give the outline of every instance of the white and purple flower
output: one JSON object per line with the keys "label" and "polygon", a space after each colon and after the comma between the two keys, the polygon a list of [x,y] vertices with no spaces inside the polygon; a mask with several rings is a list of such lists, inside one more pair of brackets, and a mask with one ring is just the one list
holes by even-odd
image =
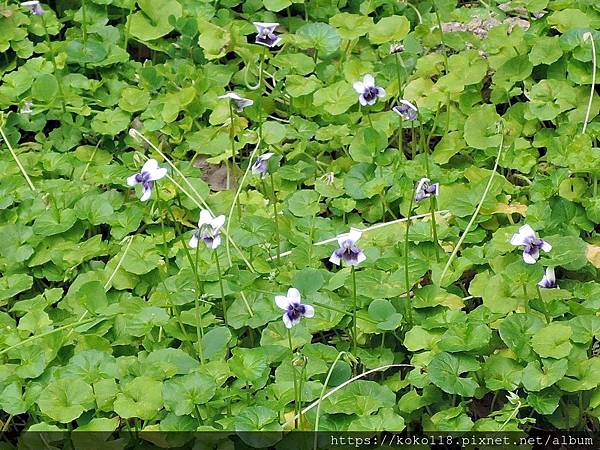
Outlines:
{"label": "white and purple flower", "polygon": [[160,168],[157,161],[153,159],[149,159],[143,166],[140,172],[127,178],[127,184],[130,186],[134,186],[141,183],[143,187],[141,199],[142,202],[146,201],[151,197],[153,185],[153,182],[164,178],[167,174],[167,168]]}
{"label": "white and purple flower", "polygon": [[21,6],[28,9],[33,14],[37,16],[40,16],[44,14],[44,10],[42,6],[39,1],[35,0],[37,1],[26,1],[21,3]]}
{"label": "white and purple flower", "polygon": [[275,30],[279,25],[279,23],[275,23],[253,22],[254,25],[257,31],[257,35],[255,39],[255,43],[267,46],[267,47],[272,48],[280,44],[281,38],[275,34]]}
{"label": "white and purple flower", "polygon": [[423,199],[431,197],[432,195],[437,196],[439,193],[439,183],[431,184],[431,180],[428,178],[421,178],[417,185],[415,192],[415,201],[418,202],[422,201]]}
{"label": "white and purple flower", "polygon": [[545,273],[542,279],[537,285],[543,288],[558,288],[558,286],[556,282],[555,271],[553,267],[548,267],[545,269]]}
{"label": "white and purple flower", "polygon": [[392,110],[398,114],[403,120],[408,121],[412,121],[417,119],[418,114],[418,110],[416,106],[410,102],[402,99],[399,103],[399,105],[393,107]]}
{"label": "white and purple flower", "polygon": [[540,250],[547,252],[551,251],[552,247],[550,244],[539,238],[537,236],[534,230],[529,225],[525,225],[520,227],[518,232],[513,235],[510,241],[511,245],[523,246],[523,258],[526,263],[533,264],[539,259]]}
{"label": "white and purple flower", "polygon": [[33,111],[33,102],[29,101],[26,101],[20,109],[20,114],[28,115],[32,113]]}
{"label": "white and purple flower", "polygon": [[362,233],[359,229],[351,228],[350,232],[339,236],[338,239],[339,248],[333,252],[329,260],[332,264],[341,265],[342,259],[347,265],[355,266],[366,260],[366,257],[362,250],[356,246],[356,242],[360,239]]}
{"label": "white and purple flower", "polygon": [[233,92],[227,92],[227,93],[217,98],[222,99],[229,99],[233,104],[235,109],[238,113],[242,112],[244,108],[253,105],[253,100],[244,98]]}
{"label": "white and purple flower", "polygon": [[199,239],[202,239],[208,248],[215,249],[221,244],[220,228],[225,224],[225,216],[221,215],[214,218],[208,210],[201,210],[198,224],[198,228],[194,233],[189,242],[189,246],[192,248],[197,248]]}
{"label": "white and purple flower", "polygon": [[287,296],[281,295],[275,295],[275,301],[278,307],[284,310],[282,318],[285,325],[288,329],[298,324],[302,317],[310,318],[314,317],[314,309],[311,305],[303,304],[301,302],[301,297],[300,292],[294,287],[288,289]]}
{"label": "white and purple flower", "polygon": [[386,93],[384,89],[375,85],[375,80],[373,76],[369,74],[364,76],[363,81],[358,81],[353,84],[354,89],[359,93],[359,102],[362,106],[371,105],[375,104],[378,98],[382,98],[385,97]]}
{"label": "white and purple flower", "polygon": [[268,161],[275,153],[266,153],[259,156],[253,164],[252,167],[252,175],[260,175],[261,178],[263,178],[267,175],[268,171]]}

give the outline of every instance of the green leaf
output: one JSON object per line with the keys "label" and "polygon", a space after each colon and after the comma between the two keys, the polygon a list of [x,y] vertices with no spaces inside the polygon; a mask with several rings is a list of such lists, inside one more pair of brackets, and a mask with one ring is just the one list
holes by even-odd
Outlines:
{"label": "green leaf", "polygon": [[514,391],[520,384],[523,368],[514,360],[497,354],[493,354],[486,361],[483,368],[483,378],[487,387],[493,391],[503,390]]}
{"label": "green leaf", "polygon": [[129,114],[119,108],[115,108],[117,109],[101,111],[95,115],[91,122],[91,127],[95,132],[112,136],[114,136],[127,129],[128,129],[131,120]]}
{"label": "green leaf", "polygon": [[464,373],[478,370],[481,367],[475,358],[469,356],[457,355],[443,352],[435,355],[428,366],[428,370],[431,381],[445,392],[469,397],[473,396],[478,386],[477,382],[470,377],[461,377]]}
{"label": "green leaf", "polygon": [[33,279],[31,276],[24,274],[15,274],[9,275],[0,278],[0,304],[4,304],[4,301],[12,298],[21,292],[26,291],[32,287],[33,283]]}
{"label": "green leaf", "polygon": [[193,373],[176,377],[165,381],[163,385],[163,397],[166,408],[179,416],[191,414],[197,405],[203,405],[213,398],[216,392],[217,386],[215,382],[210,376],[198,373]]}
{"label": "green leaf", "polygon": [[402,40],[408,33],[410,29],[410,23],[406,17],[402,16],[394,16],[384,17],[372,27],[369,32],[369,41],[374,44],[381,44],[393,41]]}
{"label": "green leaf", "polygon": [[216,327],[206,332],[202,341],[202,347],[203,355],[205,358],[210,360],[213,356],[218,356],[227,346],[232,337],[231,331],[226,327]]}
{"label": "green leaf", "polygon": [[541,367],[539,361],[529,362],[523,371],[522,383],[526,390],[536,392],[551,386],[563,377],[567,371],[568,363],[566,359],[555,360],[547,359],[542,361],[543,369]]}
{"label": "green leaf", "polygon": [[300,43],[301,48],[313,48],[321,54],[326,55],[332,53],[338,49],[340,44],[340,37],[337,33],[336,29],[330,25],[323,23],[310,23],[303,25],[296,31],[296,35],[301,38]]}
{"label": "green leaf", "polygon": [[498,126],[500,122],[500,116],[497,114],[493,105],[483,105],[470,115],[465,122],[464,135],[465,141],[469,146],[480,149],[486,149],[492,147],[498,147],[500,143],[501,139]]}
{"label": "green leaf", "polygon": [[534,351],[543,358],[552,358],[559,359],[565,357],[570,353],[572,346],[569,340],[572,334],[571,327],[557,323],[552,323],[539,330],[533,335],[531,343]]}
{"label": "green leaf", "polygon": [[157,39],[171,32],[174,29],[169,20],[171,16],[178,18],[182,16],[182,6],[177,0],[138,0],[137,3],[141,10],[133,14],[128,17],[128,22],[125,26],[130,30],[131,35],[143,42]]}
{"label": "green leaf", "polygon": [[262,379],[265,376],[268,369],[267,359],[262,348],[253,348],[251,349],[238,347],[232,350],[233,356],[228,362],[229,367],[236,377],[238,377],[241,381],[252,383]]}
{"label": "green leaf", "polygon": [[278,12],[288,7],[292,4],[292,0],[263,0],[263,3],[266,9],[270,11]]}
{"label": "green leaf", "polygon": [[42,74],[36,78],[32,85],[32,97],[37,100],[45,102],[52,102],[57,95],[59,91],[58,81],[54,75],[50,74]]}
{"label": "green leaf", "polygon": [[162,384],[160,381],[154,380],[146,376],[140,376],[127,383],[122,389],[122,392],[117,394],[114,404],[114,411],[120,416],[124,418],[129,418],[136,417],[145,420],[149,420],[155,417],[159,410],[163,407]]}
{"label": "green leaf", "polygon": [[559,38],[558,36],[548,37],[542,36],[537,38],[529,54],[529,59],[533,65],[545,64],[549,65],[557,61],[562,56],[563,52],[560,46]]}
{"label": "green leaf", "polygon": [[373,19],[369,16],[354,14],[343,12],[335,15],[329,19],[329,23],[336,28],[337,31],[341,38],[347,40],[352,40],[364,35],[372,29],[373,25]]}
{"label": "green leaf", "polygon": [[318,203],[319,194],[313,190],[299,190],[295,192],[286,200],[288,205],[289,210],[295,217],[308,217],[315,216],[320,211],[320,207]]}
{"label": "green leaf", "polygon": [[69,423],[81,416],[83,412],[92,408],[94,404],[94,394],[91,386],[80,379],[75,378],[61,379],[53,381],[45,388],[37,403],[42,413],[54,420],[64,423]]}

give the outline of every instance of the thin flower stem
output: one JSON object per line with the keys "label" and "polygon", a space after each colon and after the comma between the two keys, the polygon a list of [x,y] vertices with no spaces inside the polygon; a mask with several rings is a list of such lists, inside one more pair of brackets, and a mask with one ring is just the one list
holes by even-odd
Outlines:
{"label": "thin flower stem", "polygon": [[234,130],[234,119],[233,106],[231,101],[229,101],[230,121],[230,127],[229,134],[231,149],[231,156],[232,160],[231,171],[228,163],[228,159],[226,159],[226,166],[227,172],[226,185],[227,189],[230,189],[231,183],[232,172],[235,165],[235,153]]}
{"label": "thin flower stem", "polygon": [[[411,286],[409,278],[409,232],[411,221],[407,220],[406,227],[405,238],[404,261],[405,282],[406,294],[406,311],[407,319],[409,327],[412,327],[413,323],[412,309],[410,293],[411,289]],[[411,193],[411,197],[409,205],[408,215],[408,219],[410,219],[411,214],[414,202],[415,195],[413,190]]]}
{"label": "thin flower stem", "polygon": [[524,296],[524,305],[525,313],[529,313],[529,295],[527,291],[527,287],[526,284],[524,284],[522,285]]}
{"label": "thin flower stem", "polygon": [[128,18],[126,25],[124,40],[124,50],[127,52],[129,38],[132,20],[131,18],[136,4],[136,0],[130,0],[130,6]]}
{"label": "thin flower stem", "polygon": [[[237,203],[238,211],[241,206],[239,200],[240,195],[252,166],[253,160],[259,148],[261,140],[258,140],[250,156],[247,167],[241,180],[239,184],[227,217],[226,235],[229,235],[229,232],[234,208]],[[226,243],[226,248],[229,264],[232,265],[232,260],[230,250],[230,240],[228,239]]]}
{"label": "thin flower stem", "polygon": [[[431,223],[432,235],[434,243],[436,261],[438,264],[440,260],[439,253],[439,249],[436,218],[435,219],[436,203],[436,199],[434,194],[430,198]],[[422,124],[419,120],[419,140],[421,144],[425,160],[426,172],[427,178],[431,179],[430,167],[429,162],[429,150],[426,143],[424,139],[424,133]]]}
{"label": "thin flower stem", "polygon": [[541,291],[539,285],[536,285],[537,293],[543,309],[543,313],[547,324],[550,324],[551,320],[545,303],[543,299]]}
{"label": "thin flower stem", "polygon": [[501,139],[493,169],[485,189],[479,203],[476,208],[473,215],[449,258],[443,270],[439,279],[439,284],[441,285],[446,274],[453,260],[456,256],[459,250],[475,220],[491,187],[499,162],[503,147],[504,139],[504,130],[501,122]]}
{"label": "thin flower stem", "polygon": [[274,222],[275,230],[277,245],[277,264],[280,265],[281,251],[281,243],[279,227],[278,219],[277,204],[277,200],[275,192],[274,178],[272,173],[270,173],[271,190],[274,215]]}
{"label": "thin flower stem", "polygon": [[217,269],[219,279],[219,283],[221,298],[222,305],[223,315],[225,326],[228,326],[228,323],[226,315],[227,308],[222,278],[221,268],[218,253],[218,252],[215,248],[214,252],[214,257]]}
{"label": "thin flower stem", "polygon": [[294,365],[294,349],[292,341],[291,333],[291,329],[287,327],[287,332],[288,340],[291,356],[291,365],[293,378],[294,392],[294,412],[295,416],[294,421],[294,428],[297,428],[298,424],[299,412],[298,406],[299,404],[298,385],[297,374],[296,369]]}
{"label": "thin flower stem", "polygon": [[37,192],[32,182],[20,161],[5,133],[1,124],[0,127],[0,134],[6,143],[11,154],[16,163],[19,168],[29,187],[32,192]]}
{"label": "thin flower stem", "polygon": [[82,23],[83,43],[84,47],[86,46],[87,42],[87,15],[86,0],[82,0]]}
{"label": "thin flower stem", "polygon": [[[199,299],[201,287],[198,270],[199,246],[198,244],[195,251],[195,262],[192,257],[187,245],[183,238],[182,234],[178,233],[179,238],[194,275],[195,283],[196,286],[194,299],[195,307],[195,311],[196,331],[199,357],[201,364],[204,364],[204,358],[202,344],[204,336],[204,332],[201,319],[199,312]],[[175,224],[177,223],[176,219],[169,204],[167,202],[167,210]]]}
{"label": "thin flower stem", "polygon": [[58,89],[61,99],[62,108],[63,112],[66,112],[66,108],[65,97],[62,85],[62,77],[60,76],[56,62],[56,53],[54,47],[52,46],[46,22],[44,15],[40,15],[43,26],[45,34],[47,44],[51,53],[51,62],[53,66],[55,77],[56,75]]}
{"label": "thin flower stem", "polygon": [[590,41],[592,49],[592,70],[593,68],[592,77],[592,81],[586,114],[583,127],[583,133],[586,133],[587,127],[589,120],[595,88],[596,82],[596,73],[597,63],[595,43],[593,36],[591,32],[587,32],[583,34],[583,41]]}
{"label": "thin flower stem", "polygon": [[319,396],[316,413],[314,432],[313,449],[316,450],[318,449],[317,442],[319,428],[320,414],[321,401],[323,398],[330,379],[334,369],[337,363],[340,359],[346,352],[342,351],[337,356],[333,362],[328,372]]}
{"label": "thin flower stem", "polygon": [[356,280],[355,267],[353,264],[351,267],[351,274],[353,290],[353,309],[352,313],[353,323],[353,355],[356,356],[357,354],[357,336],[358,338],[357,331],[357,291]]}

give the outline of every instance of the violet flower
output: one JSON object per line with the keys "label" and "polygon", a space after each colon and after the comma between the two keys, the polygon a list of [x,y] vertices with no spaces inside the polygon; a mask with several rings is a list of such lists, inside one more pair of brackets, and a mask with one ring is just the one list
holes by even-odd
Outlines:
{"label": "violet flower", "polygon": [[253,105],[253,100],[244,98],[233,92],[227,92],[227,93],[217,98],[222,99],[229,99],[233,104],[235,109],[238,113],[242,112],[244,108]]}
{"label": "violet flower", "polygon": [[259,156],[253,164],[252,167],[252,175],[260,175],[261,178],[264,178],[268,172],[268,161],[275,153],[266,153]]}
{"label": "violet flower", "polygon": [[33,102],[29,101],[26,101],[20,109],[19,113],[27,115],[32,113],[33,111],[32,106],[33,108]]}
{"label": "violet flower", "polygon": [[257,31],[257,35],[255,39],[255,43],[267,46],[267,47],[272,48],[280,44],[281,38],[275,34],[275,30],[279,25],[279,23],[275,23],[253,22],[254,26],[255,26]]}
{"label": "violet flower", "polygon": [[362,233],[359,229],[351,228],[350,232],[339,236],[338,239],[339,248],[333,252],[329,260],[332,264],[341,265],[342,259],[347,265],[355,266],[366,260],[366,257],[361,249],[354,244],[361,238]]}
{"label": "violet flower", "polygon": [[189,246],[192,248],[197,248],[199,239],[202,239],[208,248],[215,249],[221,244],[220,228],[225,224],[225,216],[221,215],[214,218],[208,210],[201,210],[198,224],[198,228],[194,233],[189,242]]}
{"label": "violet flower", "polygon": [[362,106],[371,105],[375,104],[378,98],[385,97],[386,93],[384,89],[375,85],[375,81],[373,76],[369,74],[364,76],[363,81],[358,81],[353,84],[354,89],[359,93],[359,101]]}
{"label": "violet flower", "polygon": [[425,178],[421,178],[417,185],[415,192],[415,201],[418,202],[422,201],[423,199],[431,197],[433,195],[437,196],[439,193],[439,183],[431,184],[431,179]]}
{"label": "violet flower", "polygon": [[44,14],[44,10],[42,6],[39,1],[35,0],[36,1],[26,1],[21,3],[21,6],[28,9],[33,14],[37,16],[40,16]]}
{"label": "violet flower", "polygon": [[130,186],[134,186],[141,183],[143,187],[143,193],[140,199],[143,202],[148,200],[151,196],[152,192],[153,182],[163,178],[167,175],[167,168],[160,168],[157,161],[153,159],[149,159],[143,166],[140,172],[127,178],[127,184]]}
{"label": "violet flower", "polygon": [[278,307],[285,311],[282,317],[284,324],[288,329],[291,328],[299,323],[302,317],[310,318],[314,317],[315,312],[313,306],[301,303],[301,297],[300,292],[294,287],[288,289],[287,296],[279,295],[275,295],[275,301]]}
{"label": "violet flower", "polygon": [[511,245],[523,246],[523,258],[526,263],[533,264],[539,259],[539,253],[541,249],[545,252],[549,252],[552,248],[550,244],[539,238],[537,236],[534,230],[529,225],[525,225],[520,227],[518,232],[513,235],[510,241]]}
{"label": "violet flower", "polygon": [[392,110],[402,117],[403,120],[408,121],[412,121],[417,119],[418,110],[416,106],[410,102],[406,100],[400,100],[399,105],[393,107]]}
{"label": "violet flower", "polygon": [[547,267],[545,270],[545,274],[542,279],[537,285],[543,288],[558,288],[558,286],[556,282],[555,271],[553,267]]}

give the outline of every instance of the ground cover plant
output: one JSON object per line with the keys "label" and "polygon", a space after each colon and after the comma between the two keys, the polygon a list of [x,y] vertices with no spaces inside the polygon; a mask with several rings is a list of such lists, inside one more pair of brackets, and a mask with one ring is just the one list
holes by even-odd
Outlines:
{"label": "ground cover plant", "polygon": [[[595,0],[432,1],[222,0],[63,0],[21,3],[0,1],[0,423],[2,430],[172,431],[221,430],[254,431],[314,430],[411,432],[550,430],[598,431],[600,408],[600,282],[600,199],[597,194],[600,171],[600,101],[596,88],[600,6]],[[247,446],[272,445],[269,437],[245,436]]]}

